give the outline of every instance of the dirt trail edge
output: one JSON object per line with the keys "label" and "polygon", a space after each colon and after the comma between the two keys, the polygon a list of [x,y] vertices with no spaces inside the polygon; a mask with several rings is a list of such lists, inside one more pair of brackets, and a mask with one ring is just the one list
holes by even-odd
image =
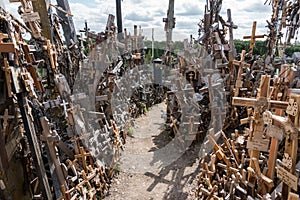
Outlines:
{"label": "dirt trail edge", "polygon": [[[164,131],[164,120],[161,116],[161,110],[165,110],[165,102],[152,107],[151,109],[146,115],[136,119],[133,133],[133,137],[127,137],[127,142],[125,146],[125,150],[122,154],[121,165],[117,168],[120,171],[112,181],[109,194],[105,199],[112,200],[132,200],[151,199],[155,200],[164,199],[194,199],[194,190],[196,187],[196,177],[199,172],[199,163],[198,154],[200,145],[197,145],[184,152],[180,158],[166,166],[159,165],[159,162],[153,163],[155,159],[155,152],[159,149],[163,148],[171,140]],[[168,154],[166,154],[166,160],[168,160]],[[164,162],[163,158],[160,162]]]}

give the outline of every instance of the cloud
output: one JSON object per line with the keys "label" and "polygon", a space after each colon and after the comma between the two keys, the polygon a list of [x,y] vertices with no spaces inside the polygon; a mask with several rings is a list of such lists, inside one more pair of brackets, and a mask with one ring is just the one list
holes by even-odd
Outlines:
{"label": "cloud", "polygon": [[199,16],[203,15],[201,10],[199,6],[200,5],[195,4],[197,5],[191,4],[184,4],[183,8],[184,10],[175,15],[184,16]]}
{"label": "cloud", "polygon": [[153,21],[153,17],[150,16],[150,13],[139,14],[135,12],[132,12],[130,13],[125,16],[125,20],[136,21],[145,21],[143,22],[147,21],[145,22]]}

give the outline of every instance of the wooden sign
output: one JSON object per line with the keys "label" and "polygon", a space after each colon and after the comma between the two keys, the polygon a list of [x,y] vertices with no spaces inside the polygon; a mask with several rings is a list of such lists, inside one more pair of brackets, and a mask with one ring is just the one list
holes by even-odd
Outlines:
{"label": "wooden sign", "polygon": [[40,20],[40,17],[38,12],[35,12],[31,13],[26,13],[22,15],[22,20],[23,18],[24,22],[32,22]]}
{"label": "wooden sign", "polygon": [[253,138],[252,141],[248,141],[247,144],[247,148],[253,150],[265,152],[268,152],[269,148],[269,140],[267,139],[263,139]]}
{"label": "wooden sign", "polygon": [[289,172],[282,167],[278,166],[277,167],[277,174],[278,178],[282,180],[283,182],[296,191],[297,191],[298,178],[294,175]]}
{"label": "wooden sign", "polygon": [[284,134],[282,129],[273,125],[272,125],[268,127],[267,130],[267,135],[280,141],[282,141],[283,137],[283,133]]}

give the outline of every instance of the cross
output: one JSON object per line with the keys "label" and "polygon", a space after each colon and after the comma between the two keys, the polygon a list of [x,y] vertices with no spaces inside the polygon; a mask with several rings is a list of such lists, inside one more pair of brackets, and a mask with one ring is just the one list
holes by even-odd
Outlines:
{"label": "cross", "polygon": [[134,36],[132,36],[130,37],[133,42],[134,50],[135,53],[138,53],[139,45],[138,46],[139,42],[138,42],[139,40],[144,38],[144,36],[136,34],[138,33],[137,26],[138,25],[134,25]]}
{"label": "cross", "polygon": [[88,169],[86,161],[86,157],[90,157],[92,156],[90,152],[88,153],[86,153],[83,147],[80,147],[79,152],[80,150],[80,154],[75,155],[75,159],[80,158],[81,158],[83,166],[83,167],[85,170],[86,172]]}
{"label": "cross", "polygon": [[[244,106],[250,106],[254,107],[254,114],[253,112],[254,119],[251,127],[253,131],[250,135],[249,139],[248,144],[250,144],[254,143],[254,140],[263,140],[263,136],[264,124],[262,116],[262,113],[269,107],[268,105],[270,104],[268,98],[269,97],[270,79],[271,77],[268,75],[263,75],[261,78],[260,86],[258,90],[256,99],[253,100],[251,106],[250,103],[249,99],[246,98],[242,99],[244,98],[239,99],[243,105]],[[255,170],[255,165],[253,161],[252,162],[252,158],[259,159],[260,153],[260,149],[254,149],[252,145],[252,147],[250,151],[250,167]],[[249,173],[248,179],[252,184],[255,183],[255,178]],[[237,97],[234,97],[233,100],[232,104],[236,106],[241,104],[236,103]]]}
{"label": "cross", "polygon": [[[290,156],[292,161],[290,169],[286,169],[292,174],[295,174],[296,166],[297,155],[298,145],[299,130],[300,124],[299,125],[300,113],[299,114],[300,106],[300,95],[298,94],[293,94],[293,92],[290,96],[290,100],[293,100],[295,103],[297,111],[294,115],[291,113],[289,113],[289,117],[294,124],[294,125],[296,128],[296,136],[295,138],[291,138],[291,142],[287,137],[285,145],[285,153],[286,153]],[[288,195],[291,191],[291,186],[290,188],[287,184],[283,183],[282,190],[282,199],[287,199]],[[298,182],[297,180],[296,187],[297,187]],[[298,190],[294,188],[294,190],[296,190],[297,191]]]}
{"label": "cross", "polygon": [[214,50],[220,52],[221,56],[224,61],[224,62],[228,62],[228,61],[225,55],[224,51],[228,51],[229,49],[228,44],[222,44],[222,42],[220,38],[219,33],[216,31],[213,32],[216,43],[216,44],[213,45]]}
{"label": "cross", "polygon": [[55,142],[59,141],[59,136],[56,131],[52,131],[48,120],[46,117],[41,117],[40,120],[40,122],[42,126],[43,131],[41,136],[40,139],[45,142],[46,142],[47,149],[49,153],[51,158],[51,162],[54,164],[55,168],[55,172],[59,182],[59,185],[62,186],[67,187],[67,186],[63,171],[62,170],[61,164],[55,147]]}
{"label": "cross", "polygon": [[250,42],[250,47],[248,51],[248,53],[253,53],[253,51],[255,43],[255,39],[258,38],[264,38],[265,35],[255,35],[256,30],[256,26],[257,22],[255,21],[253,22],[252,31],[252,35],[250,36],[244,36],[243,39],[251,39]]}
{"label": "cross", "polygon": [[3,119],[3,127],[4,137],[7,130],[8,125],[8,121],[9,119],[13,119],[16,117],[13,115],[9,115],[8,113],[8,109],[5,109],[4,114],[3,116],[0,116],[0,119]]}
{"label": "cross", "polygon": [[11,69],[8,62],[7,58],[4,58],[4,67],[3,65],[2,69],[5,73],[6,82],[8,97],[12,97],[12,93],[11,78]]}
{"label": "cross", "polygon": [[227,15],[228,19],[226,23],[225,22],[225,26],[229,28],[229,48],[230,46],[229,53],[229,62],[232,62],[234,59],[234,48],[233,33],[233,29],[237,29],[238,27],[236,24],[235,26],[232,20],[231,11],[230,9],[227,9]]}
{"label": "cross", "polygon": [[249,65],[246,61],[245,63],[245,57],[246,51],[244,50],[242,50],[240,61],[233,60],[233,65],[237,66],[239,67],[237,75],[237,78],[235,87],[235,91],[234,96],[237,97],[239,93],[239,89],[243,86],[242,78],[242,75],[244,67],[249,68],[250,68],[250,63]]}
{"label": "cross", "polygon": [[[274,137],[271,138],[270,148],[270,152],[268,162],[268,166],[267,177],[271,178],[269,179],[274,179],[275,168],[277,156],[277,154],[279,143],[278,139]],[[284,114],[282,109],[275,109],[275,114],[279,116],[281,116]],[[281,95],[277,94],[273,95],[279,100],[281,99]],[[271,96],[274,90],[275,84],[278,80],[279,83],[280,79],[279,77],[276,82],[274,83],[271,94]],[[285,70],[283,66],[281,68],[281,72],[283,72]],[[284,78],[286,78],[285,77],[281,77]],[[282,75],[284,76],[284,74]]]}

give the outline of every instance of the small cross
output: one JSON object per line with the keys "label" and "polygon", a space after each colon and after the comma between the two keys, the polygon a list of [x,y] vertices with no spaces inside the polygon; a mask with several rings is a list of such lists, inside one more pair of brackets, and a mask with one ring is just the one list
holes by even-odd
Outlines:
{"label": "small cross", "polygon": [[5,109],[4,115],[2,116],[0,116],[0,119],[3,119],[3,130],[5,131],[3,131],[5,134],[8,125],[8,121],[9,119],[13,119],[16,117],[13,115],[8,115],[8,109]]}
{"label": "small cross", "polygon": [[4,58],[4,67],[3,65],[2,69],[5,73],[6,82],[8,97],[12,97],[12,93],[11,80],[11,69],[8,62],[7,58]]}
{"label": "small cross", "polygon": [[264,38],[265,35],[255,35],[256,30],[256,26],[257,22],[255,21],[253,22],[252,31],[252,35],[250,36],[244,36],[243,39],[251,39],[250,42],[250,47],[248,51],[248,53],[253,53],[253,51],[255,43],[255,39],[260,38]]}
{"label": "small cross", "polygon": [[91,153],[86,153],[83,147],[80,147],[80,154],[75,155],[75,159],[80,158],[81,158],[83,166],[86,172],[88,169],[86,161],[86,157],[90,157],[92,156]]}

